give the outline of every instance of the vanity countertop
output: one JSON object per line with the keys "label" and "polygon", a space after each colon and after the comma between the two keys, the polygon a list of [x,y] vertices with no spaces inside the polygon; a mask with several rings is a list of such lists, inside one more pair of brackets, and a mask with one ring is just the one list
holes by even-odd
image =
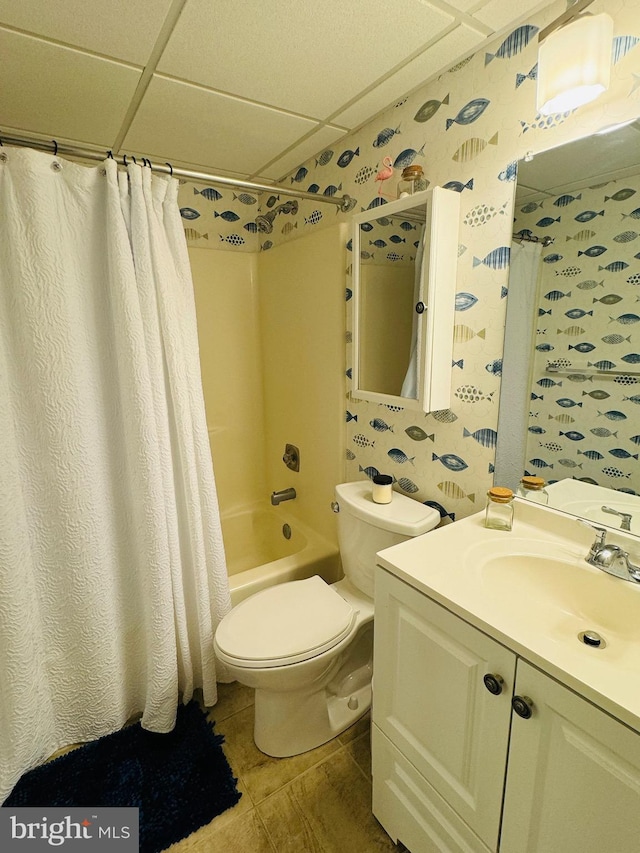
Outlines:
{"label": "vanity countertop", "polygon": [[[586,563],[585,559],[596,533],[567,514],[516,499],[513,531],[505,532],[484,528],[484,511],[379,552],[378,564],[630,726],[640,732],[640,585],[613,577]],[[626,549],[634,563],[640,563],[640,538],[610,530],[609,539]],[[577,636],[582,631],[596,631],[607,643],[603,648],[588,647]]]}

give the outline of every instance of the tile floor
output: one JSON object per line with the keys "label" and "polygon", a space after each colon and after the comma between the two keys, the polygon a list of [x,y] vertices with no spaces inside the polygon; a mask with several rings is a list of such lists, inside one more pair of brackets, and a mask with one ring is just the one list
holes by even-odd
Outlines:
{"label": "tile floor", "polygon": [[239,803],[187,838],[169,848],[170,853],[321,853],[383,853],[390,850],[399,853],[406,848],[393,843],[371,813],[371,767],[369,721],[367,716],[331,742],[302,755],[281,759],[270,758],[258,750],[253,741],[253,690],[234,683],[219,685],[219,700],[208,716],[216,723],[215,730],[225,736],[224,750],[242,793]]}

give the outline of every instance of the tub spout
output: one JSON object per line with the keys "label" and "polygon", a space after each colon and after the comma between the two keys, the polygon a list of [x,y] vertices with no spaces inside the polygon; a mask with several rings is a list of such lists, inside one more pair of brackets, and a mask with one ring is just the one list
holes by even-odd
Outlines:
{"label": "tub spout", "polygon": [[271,495],[271,501],[272,505],[276,506],[280,504],[281,502],[294,499],[296,498],[296,492],[294,488],[288,488],[283,490],[273,491]]}

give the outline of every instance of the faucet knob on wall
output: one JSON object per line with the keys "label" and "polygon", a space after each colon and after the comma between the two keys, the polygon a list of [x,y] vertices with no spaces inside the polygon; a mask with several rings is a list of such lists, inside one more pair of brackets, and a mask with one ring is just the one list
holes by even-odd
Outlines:
{"label": "faucet knob on wall", "polygon": [[291,444],[286,444],[284,454],[282,458],[286,466],[291,470],[299,472],[300,468],[300,453],[298,448]]}

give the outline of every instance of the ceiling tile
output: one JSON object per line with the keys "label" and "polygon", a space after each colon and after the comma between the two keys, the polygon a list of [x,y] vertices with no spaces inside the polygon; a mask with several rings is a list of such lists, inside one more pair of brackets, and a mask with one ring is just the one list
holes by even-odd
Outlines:
{"label": "ceiling tile", "polygon": [[479,10],[473,13],[473,17],[496,31],[509,26],[512,22],[522,20],[523,17],[534,10],[538,10],[550,4],[553,0],[546,0],[546,2],[541,2],[541,0],[518,0],[517,4],[517,8],[501,0],[491,0]]}
{"label": "ceiling tile", "polygon": [[[259,170],[259,174],[265,178],[278,181],[298,166],[313,156],[322,152],[346,134],[345,130],[329,126],[324,126],[319,129],[285,155],[267,167]],[[300,185],[300,189],[306,189],[306,185]],[[340,152],[334,152],[338,157]]]}
{"label": "ceiling tile", "polygon": [[158,64],[159,71],[221,91],[268,104],[307,116],[323,119],[387,72],[454,21],[453,17],[421,0],[394,0],[392,11],[387,0],[325,0],[320,4],[301,3],[297,0],[279,0],[269,3],[253,0],[244,3],[240,13],[237,0],[189,0]]}
{"label": "ceiling tile", "polygon": [[485,35],[465,25],[460,25],[442,38],[427,50],[345,110],[332,118],[335,122],[351,128],[355,128],[391,104],[400,92],[404,93],[409,92],[422,84],[445,67],[449,67],[484,41]]}
{"label": "ceiling tile", "polygon": [[480,4],[479,0],[448,0],[448,5],[452,7],[456,10],[463,13],[468,13],[470,9],[476,7]]}
{"label": "ceiling tile", "polygon": [[110,147],[119,129],[140,77],[140,72],[124,65],[0,28],[0,55],[2,59],[2,122],[5,127],[61,137],[81,142]]}
{"label": "ceiling tile", "polygon": [[172,160],[250,175],[317,125],[312,121],[222,95],[191,85],[156,75],[152,80],[139,108],[122,147],[124,151],[133,150],[144,152],[152,159]]}
{"label": "ceiling tile", "polygon": [[134,8],[129,0],[56,0],[52,3],[41,0],[0,0],[0,23],[28,31],[35,34],[136,64],[144,66],[173,0],[136,0]]}

